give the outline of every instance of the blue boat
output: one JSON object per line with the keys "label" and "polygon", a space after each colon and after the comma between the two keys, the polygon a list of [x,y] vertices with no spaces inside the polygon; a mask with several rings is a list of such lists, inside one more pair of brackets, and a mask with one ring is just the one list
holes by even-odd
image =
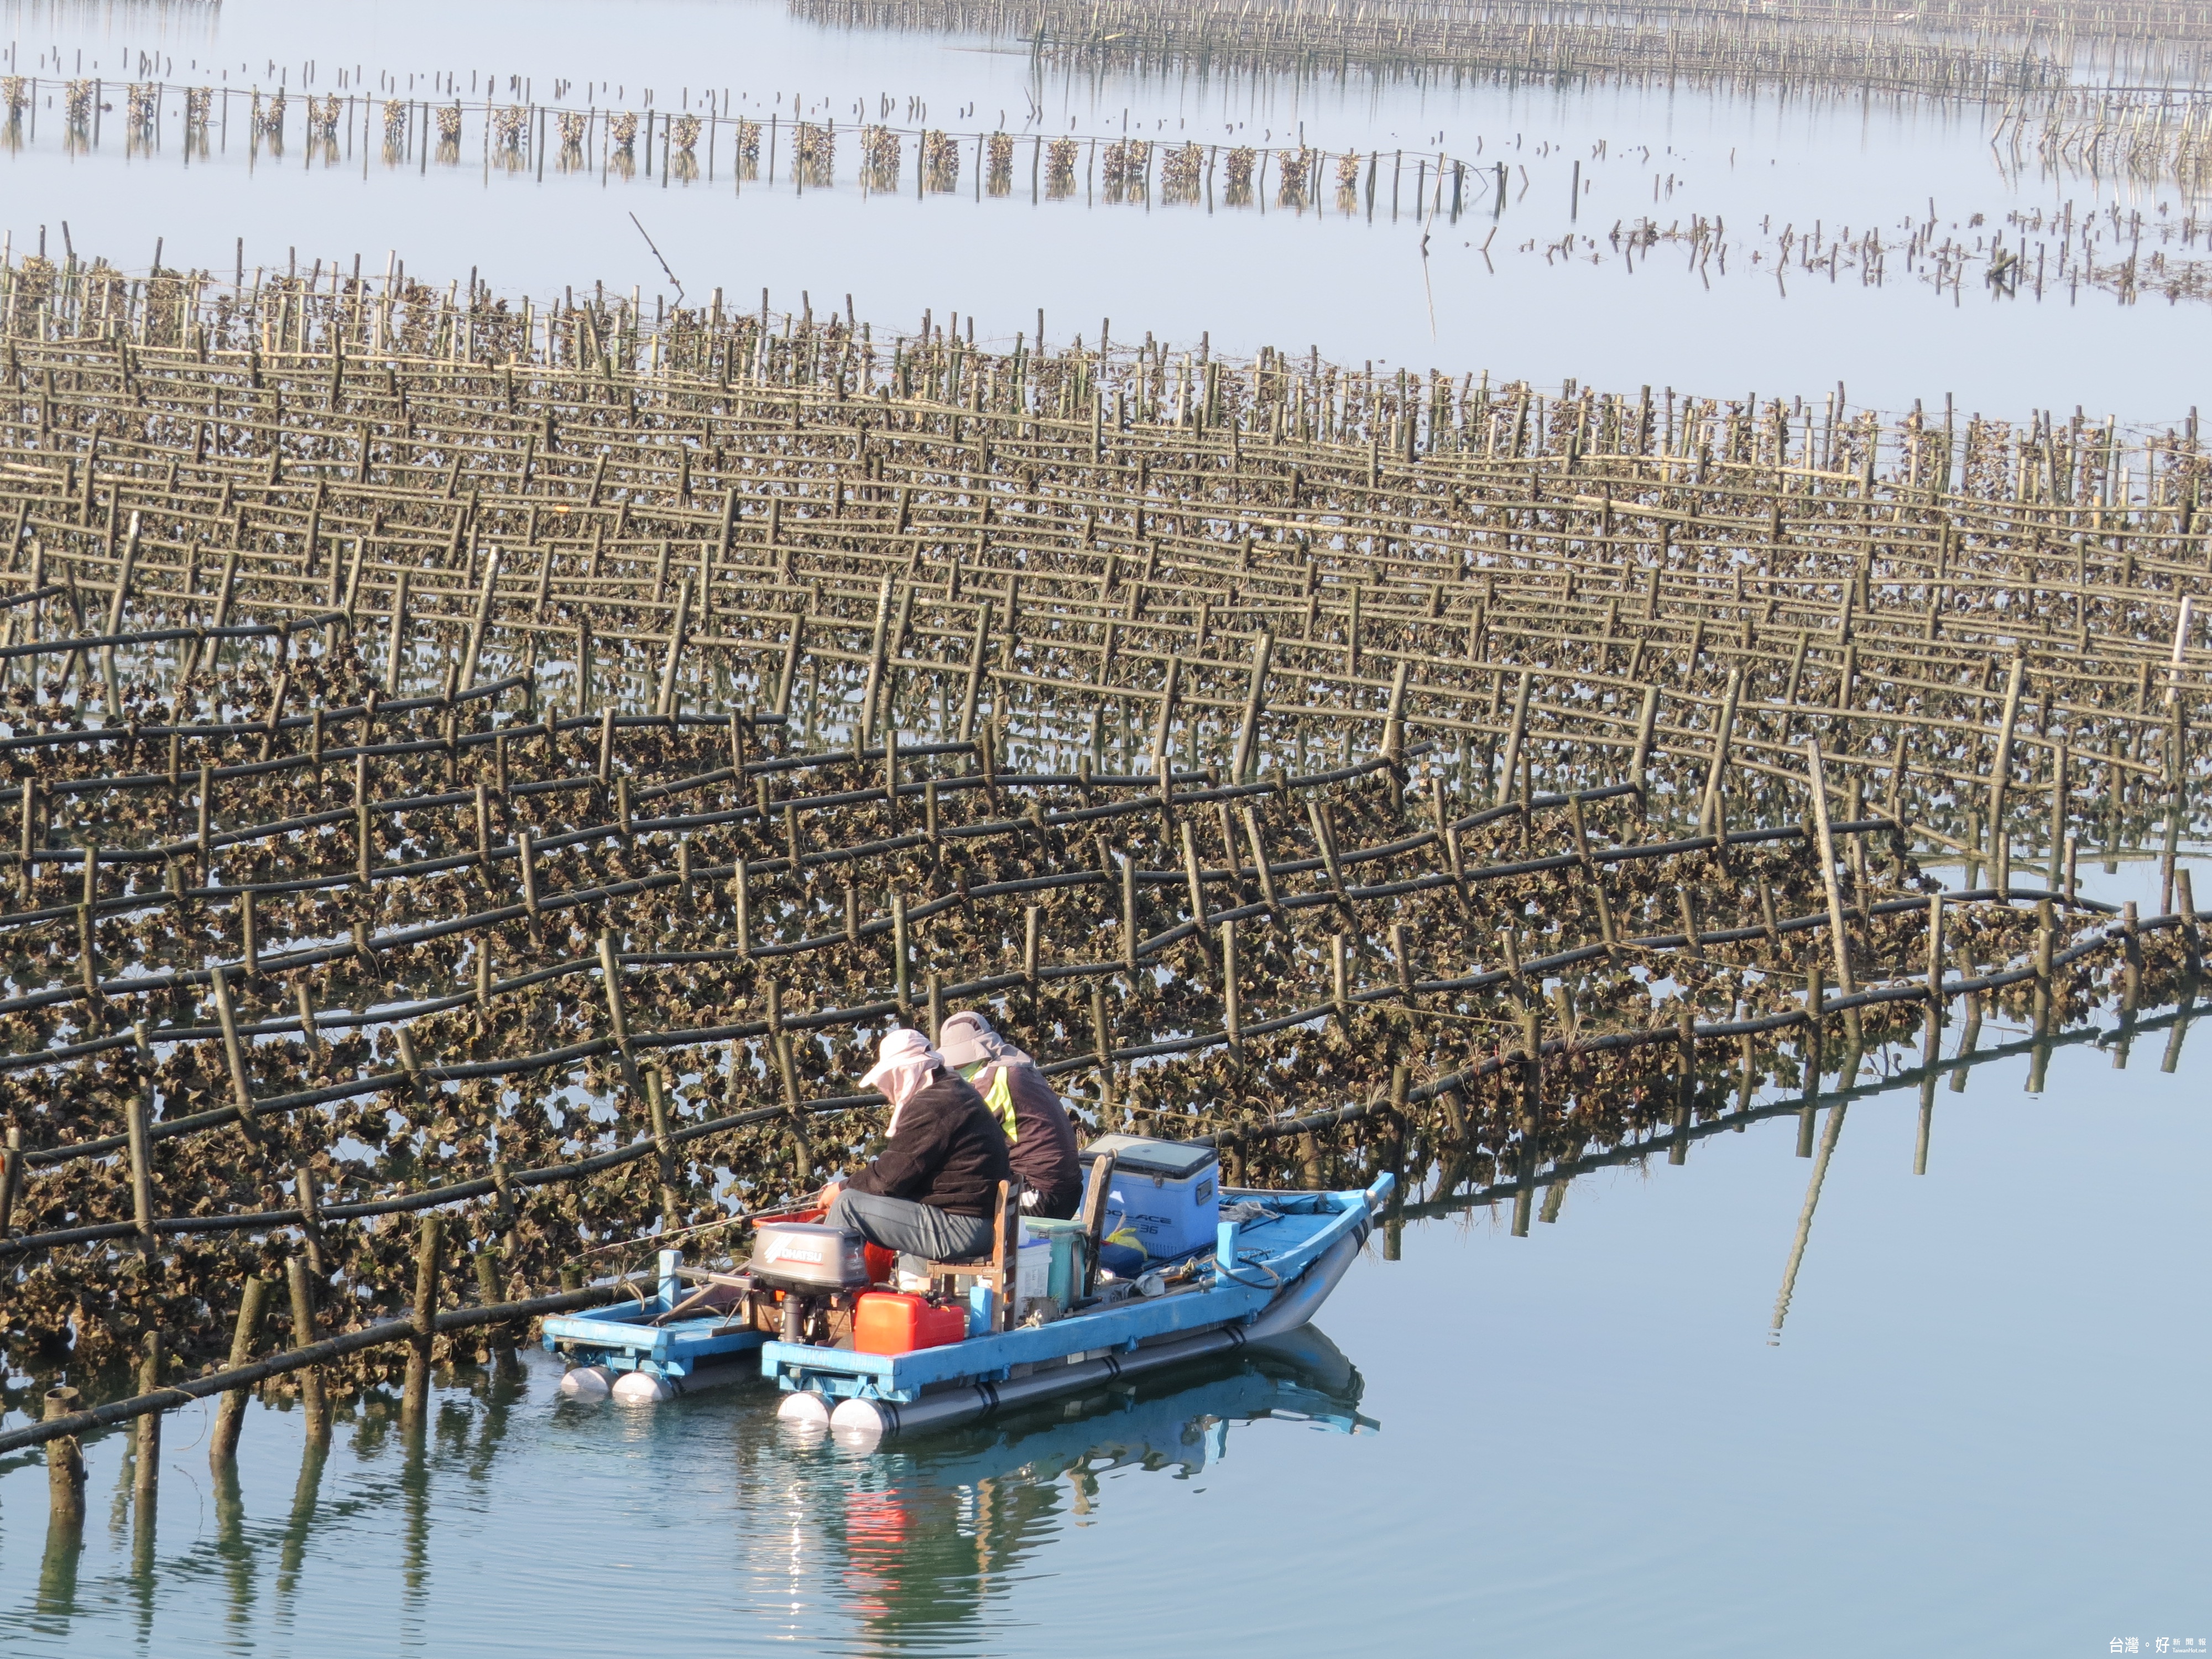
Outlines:
{"label": "blue boat", "polygon": [[755,1273],[719,1273],[683,1265],[676,1251],[663,1252],[657,1295],[545,1322],[544,1345],[574,1362],[562,1385],[568,1394],[647,1402],[743,1374],[732,1358],[758,1348],[760,1370],[784,1392],[779,1416],[802,1427],[827,1425],[839,1443],[857,1449],[1215,1355],[1304,1327],[1342,1278],[1395,1186],[1387,1171],[1368,1188],[1305,1193],[1224,1188],[1212,1249],[1147,1263],[1145,1272],[1117,1280],[1103,1275],[1060,1316],[1006,1328],[979,1316],[964,1339],[898,1353],[858,1352],[850,1341],[797,1340],[789,1314],[779,1330],[760,1310],[763,1293]]}
{"label": "blue boat", "polygon": [[616,1397],[633,1403],[664,1400],[694,1388],[738,1380],[752,1373],[733,1361],[763,1346],[769,1334],[752,1327],[745,1304],[746,1277],[685,1267],[679,1250],[659,1251],[657,1291],[652,1297],[631,1298],[572,1315],[550,1316],[544,1321],[543,1346],[571,1363],[560,1384],[563,1395],[585,1400]]}

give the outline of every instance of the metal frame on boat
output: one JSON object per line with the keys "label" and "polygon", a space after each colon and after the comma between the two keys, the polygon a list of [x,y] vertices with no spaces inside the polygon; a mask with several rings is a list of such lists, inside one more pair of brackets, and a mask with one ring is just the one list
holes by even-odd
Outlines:
{"label": "metal frame on boat", "polygon": [[[562,1377],[562,1392],[574,1397],[660,1401],[705,1381],[732,1382],[749,1373],[730,1361],[763,1345],[768,1334],[752,1327],[744,1303],[746,1277],[684,1267],[679,1252],[670,1249],[659,1254],[659,1284],[655,1296],[547,1318],[543,1323],[544,1346],[574,1362]],[[686,1297],[686,1282],[702,1286]]]}

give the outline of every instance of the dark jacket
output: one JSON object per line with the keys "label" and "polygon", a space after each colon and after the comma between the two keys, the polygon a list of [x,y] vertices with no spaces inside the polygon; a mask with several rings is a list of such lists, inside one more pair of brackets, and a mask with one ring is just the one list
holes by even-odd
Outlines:
{"label": "dark jacket", "polygon": [[897,1130],[881,1155],[850,1177],[850,1189],[920,1202],[957,1214],[983,1218],[994,1212],[999,1182],[1012,1178],[1006,1139],[974,1088],[949,1068],[940,1068],[900,1111]]}
{"label": "dark jacket", "polygon": [[1000,1070],[1007,1074],[1008,1091],[1015,1115],[1015,1137],[1009,1150],[1012,1166],[1026,1187],[1040,1194],[1034,1212],[1048,1218],[1073,1218],[1079,1205],[1083,1185],[1074,1127],[1060,1097],[1034,1064],[1019,1061],[988,1063],[976,1074],[971,1085],[981,1094],[988,1096]]}

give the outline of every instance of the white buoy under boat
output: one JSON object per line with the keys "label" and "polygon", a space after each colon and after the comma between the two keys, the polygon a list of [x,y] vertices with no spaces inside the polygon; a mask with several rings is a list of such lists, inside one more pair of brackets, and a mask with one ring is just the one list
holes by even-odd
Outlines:
{"label": "white buoy under boat", "polygon": [[624,1372],[612,1383],[611,1396],[618,1402],[629,1405],[654,1404],[673,1398],[674,1389],[666,1379],[641,1370],[632,1370]]}
{"label": "white buoy under boat", "polygon": [[[889,1415],[872,1401],[861,1398],[847,1398],[827,1417],[831,1433],[840,1448],[857,1451],[872,1450],[893,1426]],[[793,1395],[787,1399],[817,1397]]]}
{"label": "white buoy under boat", "polygon": [[597,1364],[574,1366],[564,1373],[559,1383],[560,1391],[563,1395],[578,1400],[598,1401],[608,1398],[612,1389],[612,1374],[607,1366]]}
{"label": "white buoy under boat", "polygon": [[780,1422],[795,1429],[818,1431],[830,1427],[832,1415],[823,1395],[811,1391],[787,1393],[780,1401],[776,1414]]}

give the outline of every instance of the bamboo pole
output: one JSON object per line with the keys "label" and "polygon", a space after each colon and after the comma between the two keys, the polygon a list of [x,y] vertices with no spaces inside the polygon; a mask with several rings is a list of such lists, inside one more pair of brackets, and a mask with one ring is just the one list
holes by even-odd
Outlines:
{"label": "bamboo pole", "polygon": [[[246,1365],[253,1357],[272,1282],[258,1273],[245,1279],[231,1343],[228,1368],[234,1371]],[[225,1393],[219,1405],[209,1435],[210,1467],[219,1474],[234,1461],[247,1402],[247,1391],[240,1387]]]}

